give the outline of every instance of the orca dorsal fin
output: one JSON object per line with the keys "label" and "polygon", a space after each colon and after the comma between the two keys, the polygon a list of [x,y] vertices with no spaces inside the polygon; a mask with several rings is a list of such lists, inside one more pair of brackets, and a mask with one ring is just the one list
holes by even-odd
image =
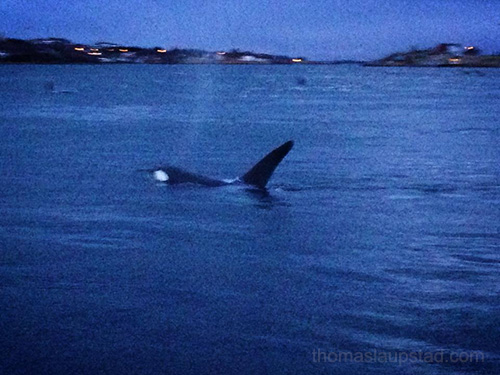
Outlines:
{"label": "orca dorsal fin", "polygon": [[293,147],[294,141],[288,141],[272,151],[268,154],[256,164],[244,175],[240,179],[247,184],[252,185],[263,189],[266,185],[271,176],[278,165]]}

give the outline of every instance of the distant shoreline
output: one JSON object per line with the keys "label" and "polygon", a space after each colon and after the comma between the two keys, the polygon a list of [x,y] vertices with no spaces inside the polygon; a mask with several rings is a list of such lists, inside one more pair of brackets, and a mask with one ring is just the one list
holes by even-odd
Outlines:
{"label": "distant shoreline", "polygon": [[76,43],[60,38],[51,38],[27,40],[7,38],[1,38],[0,43],[0,65],[105,65],[115,64],[182,65],[346,65],[350,64],[371,67],[397,67],[496,68],[500,67],[500,55],[481,55],[479,49],[473,46],[462,46],[458,44],[440,44],[432,48],[424,50],[412,50],[408,52],[397,52],[381,59],[369,61],[345,60],[322,61],[310,60],[304,57],[293,57],[237,50],[209,52],[196,49],[167,49],[160,47],[147,48],[123,45],[106,42],[99,42],[93,45]]}
{"label": "distant shoreline", "polygon": [[474,46],[462,46],[458,44],[447,44],[443,43],[431,48],[424,50],[412,50],[408,52],[398,52],[378,60],[371,61],[364,63],[364,66],[379,67],[422,67],[455,68],[459,67],[466,68],[496,68],[500,67],[500,55],[481,55],[479,49]]}
{"label": "distant shoreline", "polygon": [[49,38],[28,40],[3,38],[0,42],[0,64],[164,64],[168,65],[179,64],[195,64],[268,65],[322,64],[322,62],[311,61],[301,56],[290,57],[283,55],[276,55],[237,50],[208,52],[203,50],[193,49],[182,49],[178,48],[168,49],[161,47],[146,48],[105,42],[99,42],[93,45],[76,43],[60,38]]}
{"label": "distant shoreline", "polygon": [[[366,62],[361,65],[368,67],[400,68],[465,68],[500,68],[500,57],[494,55],[492,56],[482,56],[482,58],[474,62],[458,64],[445,64],[435,65],[413,64],[410,63],[406,64],[396,64],[373,62]],[[490,57],[494,57],[496,61],[491,61]]]}
{"label": "distant shoreline", "polygon": [[207,63],[189,62],[165,64],[152,64],[144,63],[124,62],[107,64],[96,62],[90,62],[86,63],[78,62],[0,62],[0,65],[50,65],[54,66],[59,65],[77,65],[81,66],[90,65],[94,66],[113,65],[189,65],[195,65],[218,66],[259,66],[282,65],[304,65],[313,66],[336,65],[358,65],[362,66],[367,63],[363,61],[356,62],[330,61],[306,61],[299,64],[288,64],[266,63],[253,62],[233,63]]}
{"label": "distant shoreline", "polygon": [[500,66],[494,65],[460,65],[456,66],[450,65],[430,66],[418,65],[378,65],[367,63],[363,63],[362,66],[369,68],[396,68],[394,69],[400,68],[423,69],[427,68],[428,69],[469,69],[473,68],[490,69],[495,69],[500,68]]}

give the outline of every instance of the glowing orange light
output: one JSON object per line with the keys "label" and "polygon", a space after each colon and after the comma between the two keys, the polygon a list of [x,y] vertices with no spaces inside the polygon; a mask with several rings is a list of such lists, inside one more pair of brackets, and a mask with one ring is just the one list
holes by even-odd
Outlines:
{"label": "glowing orange light", "polygon": [[128,52],[128,49],[119,49],[120,52]]}
{"label": "glowing orange light", "polygon": [[168,52],[164,49],[160,49],[156,51],[159,53],[164,53]]}
{"label": "glowing orange light", "polygon": [[80,47],[75,47],[74,50],[77,51],[84,51],[84,48]]}
{"label": "glowing orange light", "polygon": [[460,62],[460,58],[451,58],[450,57],[449,62]]}

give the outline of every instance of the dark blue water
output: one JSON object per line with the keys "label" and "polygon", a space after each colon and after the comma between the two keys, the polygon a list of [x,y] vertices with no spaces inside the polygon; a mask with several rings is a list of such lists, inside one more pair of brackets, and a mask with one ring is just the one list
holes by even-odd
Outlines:
{"label": "dark blue water", "polygon": [[[471,71],[460,69],[391,69],[348,66],[12,66],[0,66],[0,271],[1,301],[0,330],[0,372],[7,374],[39,373],[52,374],[262,374],[266,373],[405,374],[495,374],[500,372],[500,70]],[[216,178],[237,178],[273,148],[291,138],[297,143],[270,180],[268,196],[236,187],[165,186],[140,170],[167,163]],[[442,353],[442,361],[334,360],[337,352]],[[484,354],[483,360],[452,361],[455,352],[464,358],[475,350]],[[47,82],[54,82],[56,93],[47,92]]]}

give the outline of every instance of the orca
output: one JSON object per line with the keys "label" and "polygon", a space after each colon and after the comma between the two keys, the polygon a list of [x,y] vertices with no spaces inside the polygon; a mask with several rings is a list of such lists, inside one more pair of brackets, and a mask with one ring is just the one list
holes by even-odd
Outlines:
{"label": "orca", "polygon": [[47,81],[44,86],[46,91],[49,93],[54,94],[73,94],[78,92],[76,90],[66,89],[60,89],[56,90],[54,81]]}
{"label": "orca", "polygon": [[195,184],[204,186],[214,187],[237,184],[245,184],[256,188],[265,190],[267,184],[274,171],[278,165],[293,147],[294,141],[288,141],[270,152],[242,176],[231,180],[220,180],[188,172],[176,167],[170,166],[164,166],[146,170],[152,173],[155,180],[171,185],[180,184]]}

